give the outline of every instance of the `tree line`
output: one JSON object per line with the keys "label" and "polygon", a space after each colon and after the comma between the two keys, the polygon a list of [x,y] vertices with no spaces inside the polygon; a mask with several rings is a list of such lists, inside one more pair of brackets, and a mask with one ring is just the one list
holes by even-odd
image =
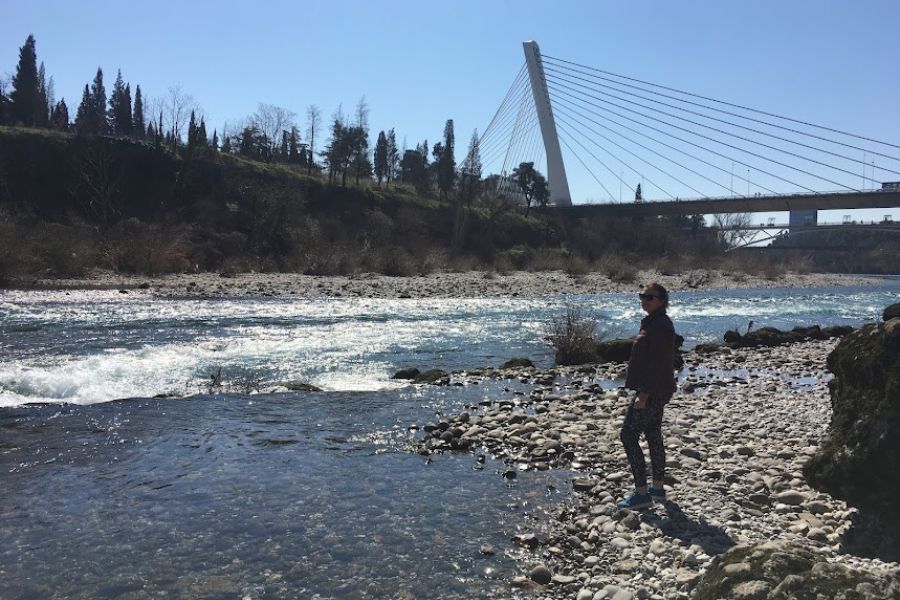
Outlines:
{"label": "tree line", "polygon": [[546,205],[551,197],[546,179],[529,163],[521,163],[508,178],[490,177],[483,179],[477,131],[473,133],[463,162],[457,167],[455,159],[455,136],[453,119],[446,120],[442,138],[431,146],[424,140],[411,149],[398,147],[395,129],[378,131],[374,148],[370,148],[369,110],[364,98],[360,100],[352,117],[344,115],[340,106],[330,120],[328,140],[318,152],[315,143],[322,137],[321,112],[314,104],[307,109],[307,129],[303,140],[294,112],[282,107],[260,103],[254,114],[230,125],[226,123],[221,135],[216,129],[209,136],[201,106],[178,86],[170,87],[167,95],[148,103],[139,85],[132,86],[118,70],[111,92],[107,94],[103,70],[99,66],[92,81],[84,85],[81,100],[72,119],[65,98],[55,99],[53,78],[48,76],[43,62],[38,62],[34,35],[29,35],[19,52],[19,58],[9,91],[0,79],[0,124],[53,129],[89,136],[112,136],[129,138],[172,151],[202,149],[240,156],[253,160],[294,165],[307,171],[326,174],[330,182],[346,186],[348,182],[374,181],[379,185],[398,182],[410,185],[420,192],[437,191],[441,199],[451,198],[467,206],[484,192],[507,189],[508,194],[520,200],[528,209],[532,203]]}

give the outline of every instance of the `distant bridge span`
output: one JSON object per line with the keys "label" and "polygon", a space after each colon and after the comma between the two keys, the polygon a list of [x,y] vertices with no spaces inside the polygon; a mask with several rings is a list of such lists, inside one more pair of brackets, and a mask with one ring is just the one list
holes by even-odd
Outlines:
{"label": "distant bridge span", "polygon": [[624,203],[588,204],[548,207],[548,211],[579,217],[637,217],[673,215],[773,212],[810,210],[900,208],[900,191],[888,190],[874,190],[876,191],[791,194],[768,196],[712,198],[702,199]]}

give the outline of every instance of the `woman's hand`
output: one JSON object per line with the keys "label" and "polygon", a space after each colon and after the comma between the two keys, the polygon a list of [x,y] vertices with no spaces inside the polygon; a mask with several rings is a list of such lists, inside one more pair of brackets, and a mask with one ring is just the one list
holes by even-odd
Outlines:
{"label": "woman's hand", "polygon": [[634,408],[640,410],[645,409],[647,405],[649,398],[649,394],[645,392],[640,392],[637,397],[634,403]]}

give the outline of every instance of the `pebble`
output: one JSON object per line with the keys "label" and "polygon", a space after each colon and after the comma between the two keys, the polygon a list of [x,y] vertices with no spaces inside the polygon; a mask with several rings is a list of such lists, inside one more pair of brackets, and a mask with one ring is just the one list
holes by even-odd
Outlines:
{"label": "pebble", "polygon": [[[676,393],[666,407],[664,432],[667,455],[667,503],[643,511],[617,510],[615,501],[629,491],[631,475],[617,436],[627,401],[613,390],[603,391],[596,382],[621,376],[621,366],[600,365],[583,368],[533,369],[516,377],[536,387],[516,404],[502,406],[495,400],[470,409],[467,420],[444,416],[445,429],[470,440],[470,446],[523,469],[573,469],[571,502],[562,502],[536,529],[545,543],[543,580],[560,583],[542,590],[545,599],[686,598],[717,555],[737,544],[784,540],[801,543],[839,563],[888,576],[900,572],[900,565],[835,552],[852,528],[856,513],[843,502],[809,487],[802,474],[802,466],[826,435],[831,415],[827,373],[819,372],[814,383],[795,388],[789,382],[811,370],[804,362],[820,365],[837,342],[829,339],[766,349],[745,349],[703,357],[686,353],[686,375],[698,385],[693,393]],[[729,567],[739,597],[750,599],[768,594],[765,582],[755,581],[746,564]],[[740,379],[715,374],[736,366],[734,356],[742,356]],[[537,553],[539,544],[535,534],[526,534],[516,541]]]}

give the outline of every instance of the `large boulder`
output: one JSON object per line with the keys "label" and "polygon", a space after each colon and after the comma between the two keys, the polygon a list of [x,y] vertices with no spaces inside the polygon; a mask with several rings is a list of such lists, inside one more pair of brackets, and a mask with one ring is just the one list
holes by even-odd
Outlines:
{"label": "large boulder", "polygon": [[807,548],[789,544],[767,542],[756,545],[739,545],[717,557],[694,589],[693,596],[699,600],[715,600],[723,598],[767,599],[816,598],[876,600],[897,598],[900,591],[900,580],[896,577],[887,579],[831,562]]}
{"label": "large boulder", "polygon": [[885,322],[895,318],[900,318],[900,303],[896,303],[887,307],[883,312],[883,319]]}
{"label": "large boulder", "polygon": [[833,411],[828,436],[819,450],[804,467],[804,474],[812,485],[846,501],[879,520],[895,540],[900,539],[900,514],[895,507],[900,494],[900,477],[896,474],[900,459],[900,317],[883,323],[867,325],[844,338],[827,359],[827,365],[833,376],[829,386]]}
{"label": "large boulder", "polygon": [[816,325],[808,327],[797,326],[786,332],[773,327],[762,327],[742,335],[738,332],[733,330],[726,331],[723,338],[726,345],[733,348],[758,347],[770,347],[810,340],[821,340],[836,337],[841,337],[852,331],[853,327],[843,326],[835,326],[823,328]]}

